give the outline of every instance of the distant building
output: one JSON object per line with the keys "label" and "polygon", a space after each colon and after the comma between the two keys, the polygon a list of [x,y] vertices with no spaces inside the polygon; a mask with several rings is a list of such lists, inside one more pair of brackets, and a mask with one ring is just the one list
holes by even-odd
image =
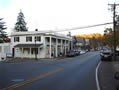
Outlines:
{"label": "distant building", "polygon": [[85,49],[89,51],[90,51],[90,44],[91,46],[90,39],[89,38],[85,38]]}
{"label": "distant building", "polygon": [[75,49],[89,49],[90,47],[90,39],[79,37],[75,37],[75,39],[73,39],[75,43],[74,48]]}
{"label": "distant building", "polygon": [[85,45],[85,38],[77,37],[76,38],[76,43],[75,48],[78,49],[82,49]]}
{"label": "distant building", "polygon": [[88,46],[90,45],[90,39],[86,38],[85,39],[85,45]]}

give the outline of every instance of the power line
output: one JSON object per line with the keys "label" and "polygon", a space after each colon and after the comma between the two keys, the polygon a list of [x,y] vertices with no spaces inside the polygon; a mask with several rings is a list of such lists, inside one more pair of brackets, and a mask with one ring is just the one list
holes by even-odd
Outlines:
{"label": "power line", "polygon": [[59,30],[55,30],[51,32],[61,32],[74,30],[81,29],[90,28],[100,26],[108,25],[109,24],[113,24],[113,22],[108,22],[110,23],[106,23],[100,24],[92,25],[80,27],[68,28],[70,29],[66,28],[68,29],[64,29],[60,30],[62,29]]}

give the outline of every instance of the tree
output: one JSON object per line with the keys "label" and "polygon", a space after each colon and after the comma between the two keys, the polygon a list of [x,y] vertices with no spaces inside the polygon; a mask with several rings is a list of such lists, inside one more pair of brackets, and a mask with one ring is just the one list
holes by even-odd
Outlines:
{"label": "tree", "polygon": [[0,42],[2,42],[6,40],[8,38],[6,32],[4,30],[8,29],[7,28],[5,24],[6,23],[2,21],[3,19],[4,18],[0,18]]}
{"label": "tree", "polygon": [[[113,33],[112,28],[107,28],[104,32],[103,42],[104,44],[109,46],[112,47],[114,42],[113,41]],[[116,45],[119,46],[119,25],[117,23],[116,28]]]}
{"label": "tree", "polygon": [[67,35],[67,36],[71,37],[71,33],[70,31]]}
{"label": "tree", "polygon": [[119,45],[119,25],[117,25],[116,28],[116,43],[118,47]]}
{"label": "tree", "polygon": [[95,50],[96,50],[97,46],[97,42],[95,37],[92,37],[90,40],[90,47]]}
{"label": "tree", "polygon": [[113,35],[112,28],[106,28],[104,31],[103,41],[104,45],[108,45],[110,47],[114,46],[113,45]]}
{"label": "tree", "polygon": [[26,25],[26,23],[24,19],[25,18],[24,15],[20,9],[19,15],[18,13],[17,21],[15,25],[15,28],[14,28],[16,32],[20,32],[21,30],[21,32],[28,31]]}
{"label": "tree", "polygon": [[71,37],[73,38],[73,48],[76,49],[76,46],[77,40],[75,36]]}

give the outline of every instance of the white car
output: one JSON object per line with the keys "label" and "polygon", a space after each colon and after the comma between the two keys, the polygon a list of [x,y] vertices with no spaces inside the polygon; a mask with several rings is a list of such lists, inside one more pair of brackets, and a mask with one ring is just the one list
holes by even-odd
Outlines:
{"label": "white car", "polygon": [[83,54],[87,52],[84,50],[80,50],[80,54]]}
{"label": "white car", "polygon": [[102,62],[103,61],[105,60],[106,61],[111,61],[112,59],[112,51],[110,50],[101,50],[100,54]]}

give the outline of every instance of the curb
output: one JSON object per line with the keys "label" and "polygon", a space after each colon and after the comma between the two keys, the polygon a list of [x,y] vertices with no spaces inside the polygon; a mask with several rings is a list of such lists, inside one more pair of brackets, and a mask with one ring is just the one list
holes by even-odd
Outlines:
{"label": "curb", "polygon": [[98,77],[98,70],[101,63],[101,61],[100,61],[97,66],[96,69],[96,75],[95,73],[96,77],[96,80],[97,90],[100,90],[99,82]]}

